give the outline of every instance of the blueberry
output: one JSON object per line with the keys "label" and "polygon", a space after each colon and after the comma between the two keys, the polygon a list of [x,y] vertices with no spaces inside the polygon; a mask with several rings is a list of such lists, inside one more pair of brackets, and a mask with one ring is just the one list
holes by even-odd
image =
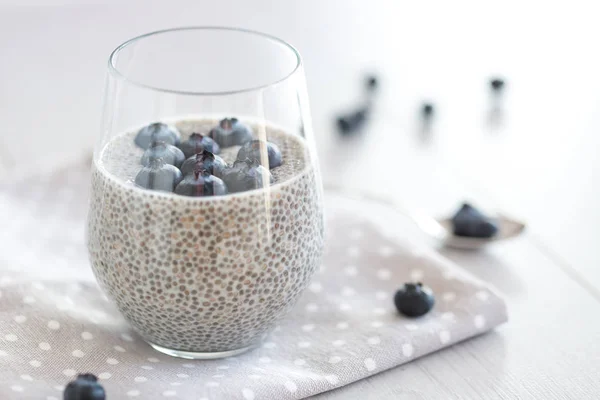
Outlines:
{"label": "blueberry", "polygon": [[186,175],[193,172],[198,164],[201,169],[206,169],[209,173],[218,177],[222,177],[224,171],[227,166],[226,162],[220,157],[207,150],[203,150],[203,151],[190,157],[182,164],[181,169],[182,173]]}
{"label": "blueberry", "polygon": [[167,164],[161,159],[151,160],[148,166],[142,168],[135,178],[135,183],[142,188],[163,191],[172,192],[177,185],[182,179],[182,174],[180,170],[174,166]]}
{"label": "blueberry", "polygon": [[252,131],[248,126],[241,123],[235,118],[225,118],[219,122],[219,124],[210,131],[209,136],[221,146],[224,147],[228,147],[236,145],[242,145],[252,139]]}
{"label": "blueberry", "polygon": [[220,154],[220,147],[214,140],[207,136],[204,136],[198,133],[192,133],[188,139],[180,144],[179,147],[183,152],[186,158],[190,157],[205,150],[206,150],[214,154]]}
{"label": "blueberry", "polygon": [[206,170],[202,169],[198,166],[193,172],[185,176],[183,180],[179,183],[175,189],[175,193],[180,195],[196,197],[225,195],[227,192],[227,188],[224,182],[219,178],[212,175]]}
{"label": "blueberry", "polygon": [[363,127],[368,115],[369,109],[366,107],[358,110],[357,111],[347,115],[338,117],[337,122],[337,126],[341,133],[346,134],[352,133],[358,131]]}
{"label": "blueberry", "polygon": [[165,142],[165,143],[177,146],[180,142],[180,133],[176,128],[163,123],[157,122],[144,127],[138,132],[135,138],[135,144],[139,147],[146,149],[154,142]]}
{"label": "blueberry", "polygon": [[141,159],[141,164],[144,166],[148,166],[150,162],[161,158],[165,163],[179,168],[185,159],[184,153],[178,148],[164,142],[153,142],[145,151]]}
{"label": "blueberry", "polygon": [[69,382],[65,388],[63,395],[63,400],[105,400],[106,396],[104,388],[97,382],[97,378],[92,374],[80,374],[74,381]]}
{"label": "blueberry", "polygon": [[[273,182],[273,178],[270,172],[255,160],[245,159],[247,160],[239,160],[235,161],[232,167],[226,169],[223,176],[223,180],[227,186],[228,190],[232,193],[245,191],[262,188]],[[268,182],[264,181],[268,178]]]}
{"label": "blueberry", "polygon": [[268,162],[269,168],[274,168],[280,166],[282,163],[282,157],[280,149],[275,143],[258,140],[252,140],[243,145],[240,149],[237,155],[237,160],[242,160],[249,159],[258,161],[261,165],[262,154],[266,151],[268,158]]}
{"label": "blueberry", "polygon": [[467,237],[484,238],[490,238],[497,234],[498,230],[497,224],[492,220],[484,215],[478,210],[469,204],[468,203],[464,203],[454,216],[452,219],[454,235]]}
{"label": "blueberry", "polygon": [[366,78],[366,87],[369,92],[374,92],[377,90],[378,86],[378,80],[376,76],[374,75],[368,75]]}
{"label": "blueberry", "polygon": [[490,80],[490,87],[495,91],[501,92],[505,85],[505,81],[503,79],[497,78],[495,78]]}
{"label": "blueberry", "polygon": [[395,293],[394,300],[394,304],[399,312],[409,317],[418,317],[423,315],[430,311],[434,307],[435,299],[433,293],[429,287],[423,285],[420,283],[407,283]]}
{"label": "blueberry", "polygon": [[428,118],[432,116],[434,112],[434,108],[433,104],[429,103],[424,103],[421,108],[421,113],[424,118]]}

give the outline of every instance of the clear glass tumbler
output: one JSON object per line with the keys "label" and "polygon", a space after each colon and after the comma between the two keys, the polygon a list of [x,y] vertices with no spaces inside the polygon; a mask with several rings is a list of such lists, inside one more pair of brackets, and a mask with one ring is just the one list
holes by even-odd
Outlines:
{"label": "clear glass tumbler", "polygon": [[87,239],[92,268],[101,286],[139,335],[159,352],[186,358],[218,358],[238,354],[259,344],[278,320],[292,307],[319,266],[323,245],[322,187],[315,148],[301,57],[294,48],[280,39],[261,33],[231,28],[191,27],[154,32],[129,40],[117,48],[109,58],[102,129],[94,154]]}

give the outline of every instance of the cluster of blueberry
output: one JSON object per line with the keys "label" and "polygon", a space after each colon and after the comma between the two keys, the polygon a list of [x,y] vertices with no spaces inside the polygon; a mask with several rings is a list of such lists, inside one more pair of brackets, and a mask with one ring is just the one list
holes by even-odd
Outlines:
{"label": "cluster of blueberry", "polygon": [[[142,188],[170,192],[186,196],[215,196],[261,188],[273,182],[273,178],[269,170],[282,164],[281,150],[273,143],[253,139],[251,128],[234,118],[225,118],[205,136],[198,133],[192,133],[187,140],[182,142],[180,135],[176,128],[160,122],[151,124],[141,129],[136,135],[135,144],[145,150],[141,160],[142,168],[135,178],[135,183]],[[230,166],[218,155],[223,147],[242,146],[237,155],[237,160]],[[260,162],[263,151],[267,152],[269,168],[263,167]]]}
{"label": "cluster of blueberry", "polygon": [[454,235],[458,236],[478,238],[490,238],[494,236],[498,233],[498,226],[496,222],[468,203],[464,203],[453,217],[452,219],[453,231]]}

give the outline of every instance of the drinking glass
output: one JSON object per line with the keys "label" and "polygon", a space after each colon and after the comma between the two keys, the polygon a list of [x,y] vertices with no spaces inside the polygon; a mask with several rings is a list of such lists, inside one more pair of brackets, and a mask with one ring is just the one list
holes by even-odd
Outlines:
{"label": "drinking glass", "polygon": [[[321,180],[315,149],[302,62],[298,51],[282,40],[266,34],[240,29],[213,27],[187,27],[149,33],[127,41],[114,50],[109,59],[101,133],[95,149],[91,181],[91,196],[87,228],[87,244],[93,270],[98,282],[136,332],[156,350],[174,356],[196,359],[233,356],[258,345],[301,295],[319,265],[324,241]],[[184,149],[192,133],[198,133],[190,160],[192,168],[179,176],[178,161],[168,166],[165,151],[174,151],[171,144]],[[220,153],[209,143],[211,138],[221,145]],[[219,160],[228,165],[218,169],[214,163]],[[140,164],[144,153],[149,165]],[[181,185],[193,190],[180,190]]]}

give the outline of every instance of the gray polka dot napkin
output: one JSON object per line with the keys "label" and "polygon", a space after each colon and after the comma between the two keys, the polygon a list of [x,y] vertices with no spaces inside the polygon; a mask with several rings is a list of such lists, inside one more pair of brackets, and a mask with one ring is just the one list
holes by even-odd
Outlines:
{"label": "gray polka dot napkin", "polygon": [[[299,399],[336,388],[412,360],[493,328],[507,320],[505,303],[493,290],[431,251],[418,248],[395,236],[394,211],[383,207],[364,207],[357,201],[344,202],[339,195],[326,196],[328,240],[323,266],[295,308],[276,328],[260,348],[239,356],[216,361],[193,361],[171,358],[154,351],[132,332],[93,281],[86,256],[83,226],[87,200],[87,167],[75,166],[41,178],[34,189],[4,184],[0,189],[0,217],[5,227],[0,234],[3,245],[0,260],[0,399],[61,400],[63,386],[79,372],[91,372],[98,375],[110,399],[176,399],[189,400],[212,399]],[[411,319],[400,316],[392,304],[393,293],[404,282],[418,280],[430,285],[436,295],[435,309],[423,318]]]}

